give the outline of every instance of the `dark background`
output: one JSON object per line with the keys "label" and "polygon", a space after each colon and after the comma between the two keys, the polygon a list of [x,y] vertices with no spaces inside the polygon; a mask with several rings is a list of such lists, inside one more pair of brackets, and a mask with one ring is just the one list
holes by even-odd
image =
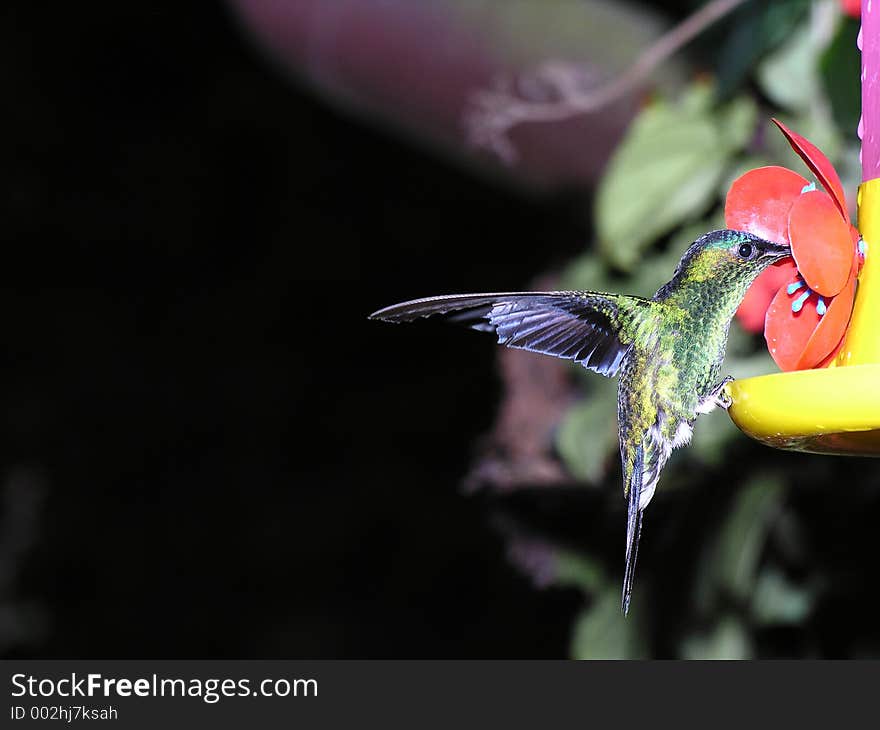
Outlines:
{"label": "dark background", "polygon": [[440,292],[519,287],[581,246],[588,230],[581,197],[571,192],[540,198],[481,179],[387,132],[338,112],[282,74],[251,46],[223,5],[183,3],[163,10],[130,3],[82,5],[5,4],[0,25],[0,60],[6,127],[0,212],[4,233],[0,310],[4,343],[0,383],[3,534],[0,549],[3,654],[20,657],[457,657],[564,656],[580,598],[574,590],[535,591],[509,562],[494,522],[491,496],[462,497],[460,486],[478,437],[490,427],[499,392],[492,344],[479,336],[439,327],[398,328],[365,320],[369,311],[401,299]]}

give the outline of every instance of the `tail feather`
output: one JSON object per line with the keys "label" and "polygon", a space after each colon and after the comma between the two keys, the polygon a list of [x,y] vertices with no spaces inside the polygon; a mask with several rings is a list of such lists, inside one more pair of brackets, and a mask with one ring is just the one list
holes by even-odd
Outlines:
{"label": "tail feather", "polygon": [[626,551],[626,566],[622,594],[621,606],[624,616],[628,614],[630,603],[642,524],[643,510],[639,509],[639,505],[642,488],[644,455],[641,443],[636,449],[634,463],[628,491],[628,505]]}

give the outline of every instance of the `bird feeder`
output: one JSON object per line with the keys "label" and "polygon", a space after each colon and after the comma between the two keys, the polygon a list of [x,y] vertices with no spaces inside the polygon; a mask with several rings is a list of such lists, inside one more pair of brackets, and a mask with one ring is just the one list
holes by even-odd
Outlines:
{"label": "bird feeder", "polygon": [[865,259],[859,275],[852,317],[840,351],[827,367],[774,374],[733,381],[726,388],[732,402],[728,412],[735,424],[749,436],[769,446],[799,451],[845,455],[880,456],[880,8],[873,8],[870,0],[863,0],[861,41],[862,55],[862,182],[858,194],[858,228],[866,247]]}

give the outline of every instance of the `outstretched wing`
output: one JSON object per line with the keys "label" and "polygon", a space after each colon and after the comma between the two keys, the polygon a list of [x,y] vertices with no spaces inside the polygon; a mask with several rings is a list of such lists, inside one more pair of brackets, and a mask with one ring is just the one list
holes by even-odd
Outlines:
{"label": "outstretched wing", "polygon": [[638,317],[647,314],[652,306],[651,300],[613,294],[569,291],[571,292],[466,294],[425,298],[394,305],[373,313],[369,318],[395,322],[403,322],[441,314],[445,320],[465,325],[476,330],[493,332],[497,335],[499,344],[576,361],[587,368],[607,376],[615,375],[631,347],[631,340],[628,334]]}

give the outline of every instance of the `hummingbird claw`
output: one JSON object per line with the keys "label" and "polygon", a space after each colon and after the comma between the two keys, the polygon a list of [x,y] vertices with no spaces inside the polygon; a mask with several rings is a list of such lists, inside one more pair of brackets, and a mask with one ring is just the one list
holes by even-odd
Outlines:
{"label": "hummingbird claw", "polygon": [[715,386],[713,390],[700,400],[696,409],[696,414],[706,414],[712,412],[716,407],[720,407],[726,410],[732,405],[732,398],[726,386],[735,379],[731,376],[726,376],[722,381]]}
{"label": "hummingbird claw", "polygon": [[721,382],[717,387],[714,395],[717,405],[725,410],[728,410],[732,404],[732,396],[726,386],[735,379],[728,375]]}

